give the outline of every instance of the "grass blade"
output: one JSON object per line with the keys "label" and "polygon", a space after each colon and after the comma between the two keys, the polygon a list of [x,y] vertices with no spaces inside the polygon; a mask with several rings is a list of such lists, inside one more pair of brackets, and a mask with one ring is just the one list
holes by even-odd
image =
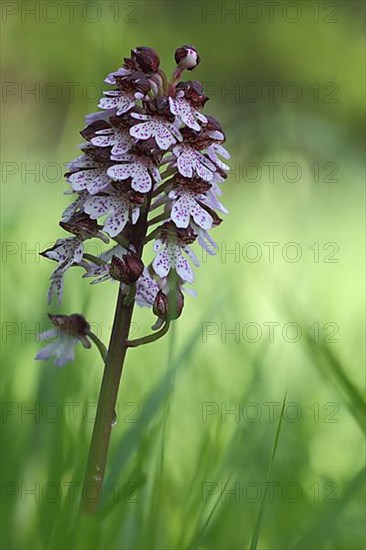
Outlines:
{"label": "grass blade", "polygon": [[346,373],[340,361],[335,355],[328,345],[324,344],[323,345],[315,344],[309,336],[307,339],[308,349],[314,360],[315,364],[326,378],[330,378],[332,382],[341,394],[347,406],[363,433],[366,433],[366,429],[364,413],[366,406],[364,399],[356,387]]}
{"label": "grass blade", "polygon": [[268,485],[271,478],[273,464],[275,459],[281,428],[282,427],[283,415],[286,403],[287,397],[287,392],[286,390],[283,400],[280,416],[277,427],[274,441],[270,460],[266,480],[265,488],[260,504],[260,506],[250,546],[250,550],[256,550],[261,530],[264,513],[266,497],[267,497]]}

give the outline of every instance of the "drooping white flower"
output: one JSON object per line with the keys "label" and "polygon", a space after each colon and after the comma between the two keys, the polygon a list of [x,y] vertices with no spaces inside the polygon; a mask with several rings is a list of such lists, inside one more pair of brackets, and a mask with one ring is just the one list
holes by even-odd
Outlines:
{"label": "drooping white flower", "polygon": [[180,144],[173,147],[173,152],[177,159],[177,166],[180,173],[184,176],[190,178],[197,175],[206,181],[210,181],[213,179],[216,168],[214,164],[200,152],[186,144]]}
{"label": "drooping white flower", "polygon": [[57,262],[57,267],[51,276],[51,284],[48,293],[47,302],[50,304],[54,293],[56,295],[59,304],[61,303],[63,291],[63,277],[66,271],[74,264],[81,264],[83,253],[83,239],[77,236],[64,239],[58,239],[53,247],[43,252],[42,255]]}
{"label": "drooping white flower", "polygon": [[184,124],[193,130],[200,131],[201,127],[197,121],[199,121],[203,123],[207,123],[207,118],[201,113],[197,110],[183,97],[179,97],[178,93],[176,98],[170,97],[169,98],[170,109],[171,113],[178,117],[182,124]]}
{"label": "drooping white flower", "polygon": [[48,315],[56,328],[46,330],[38,336],[41,341],[48,340],[54,340],[37,353],[35,360],[47,360],[53,357],[55,358],[54,365],[60,367],[64,366],[66,363],[74,361],[75,355],[75,346],[81,342],[84,348],[91,348],[91,344],[87,337],[90,329],[89,325],[81,315],[75,314],[69,316],[59,315]]}
{"label": "drooping white flower", "polygon": [[80,341],[76,339],[71,339],[69,335],[62,336],[62,333],[59,337],[56,330],[52,331],[49,331],[40,335],[40,340],[56,338],[55,341],[47,345],[38,352],[35,359],[38,360],[47,360],[53,357],[55,358],[54,365],[60,367],[64,366],[66,363],[74,361],[75,357],[74,347]]}
{"label": "drooping white flower", "polygon": [[90,196],[86,200],[84,206],[84,211],[93,219],[97,219],[107,214],[106,220],[103,225],[104,230],[112,237],[117,236],[124,228],[130,219],[133,225],[137,222],[140,212],[139,206],[131,203],[130,196],[128,192],[117,189],[111,186],[105,193],[107,194]]}
{"label": "drooping white flower", "polygon": [[126,154],[121,156],[119,160],[125,161],[125,164],[118,164],[110,167],[107,172],[108,176],[118,181],[122,181],[131,178],[131,187],[136,191],[143,193],[150,191],[152,184],[152,177],[157,182],[161,181],[160,174],[158,169],[152,160],[147,156],[132,154]]}
{"label": "drooping white flower", "polygon": [[221,161],[221,160],[218,155],[226,159],[230,159],[230,155],[226,149],[221,145],[217,143],[212,143],[207,149],[207,153],[210,159],[221,169],[226,171],[230,169],[228,165]]}
{"label": "drooping white flower", "polygon": [[135,125],[130,128],[130,135],[139,140],[146,140],[152,137],[155,139],[156,143],[160,149],[165,150],[176,143],[182,141],[183,137],[177,127],[173,123],[168,121],[162,117],[141,114],[139,113],[132,113],[131,116],[136,119],[144,121]]}

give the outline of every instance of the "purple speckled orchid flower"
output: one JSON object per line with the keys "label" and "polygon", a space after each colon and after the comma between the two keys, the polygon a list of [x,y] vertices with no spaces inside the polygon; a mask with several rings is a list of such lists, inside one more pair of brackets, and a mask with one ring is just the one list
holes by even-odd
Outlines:
{"label": "purple speckled orchid flower", "polygon": [[[128,349],[154,342],[167,333],[171,323],[181,316],[184,306],[184,293],[193,295],[194,267],[200,264],[192,248],[196,242],[209,254],[214,254],[218,249],[209,232],[222,222],[217,212],[227,212],[220,199],[222,193],[220,186],[226,179],[228,153],[223,146],[225,135],[218,121],[202,112],[208,99],[200,82],[193,80],[181,81],[182,72],[195,70],[201,60],[194,46],[184,45],[175,51],[176,67],[170,80],[160,67],[160,60],[156,50],[144,46],[135,48],[120,68],[108,74],[104,82],[113,88],[104,93],[98,104],[100,111],[86,116],[85,128],[80,132],[84,140],[80,155],[68,164],[65,176],[70,187],[66,194],[72,196],[72,202],[63,212],[59,226],[69,234],[41,254],[48,259],[56,262],[48,293],[48,303],[56,296],[58,304],[62,302],[65,276],[70,268],[81,267],[83,276],[94,284],[113,281],[119,290],[108,349],[102,342],[82,315],[50,315],[53,327],[40,335],[40,340],[49,340],[36,356],[38,360],[54,359],[54,364],[61,367],[75,359],[75,346],[81,343],[86,349],[95,344],[105,365],[83,488],[93,485],[101,496],[111,430],[116,420],[115,410],[122,369]],[[148,309],[155,317],[151,334],[130,340],[129,337],[135,304]],[[88,490],[82,490],[81,512],[96,512],[99,499],[87,499]],[[143,260],[146,248],[150,250],[149,261]],[[97,248],[94,239],[99,239]]]}
{"label": "purple speckled orchid flower", "polygon": [[[201,59],[193,46],[183,46],[175,51],[176,68],[170,81],[161,69],[159,55],[152,48],[140,47],[132,51],[130,58],[125,58],[123,66],[110,73],[104,81],[113,88],[104,93],[98,105],[101,110],[86,117],[86,127],[80,132],[85,141],[81,148],[82,154],[68,164],[66,176],[73,201],[63,212],[61,227],[72,235],[58,240],[53,247],[43,252],[44,256],[58,263],[51,277],[48,301],[55,295],[61,304],[64,287],[64,277],[69,269],[78,266],[84,269],[84,277],[92,279],[92,283],[117,279],[124,294],[138,305],[148,306],[155,312],[166,311],[165,296],[175,294],[178,298],[180,312],[183,306],[182,289],[195,280],[192,266],[198,266],[199,262],[191,247],[196,240],[209,254],[215,253],[217,246],[208,232],[221,222],[217,212],[228,212],[219,200],[221,193],[220,184],[225,181],[228,167],[222,159],[228,160],[229,154],[223,146],[225,135],[217,120],[202,112],[208,99],[201,84],[196,80],[180,81],[182,72],[194,70]],[[84,240],[98,238],[106,243],[106,249],[95,256],[89,253]],[[146,246],[156,254],[149,265],[143,265],[142,252]],[[65,353],[72,353],[63,342]]]}

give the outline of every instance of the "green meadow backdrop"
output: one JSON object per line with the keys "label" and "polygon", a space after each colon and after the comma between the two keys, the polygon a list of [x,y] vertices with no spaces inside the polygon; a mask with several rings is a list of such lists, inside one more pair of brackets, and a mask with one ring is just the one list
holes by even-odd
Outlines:
{"label": "green meadow backdrop", "polygon": [[[2,2],[2,386],[2,546],[5,550],[112,549],[364,549],[363,513],[364,451],[364,260],[363,211],[364,7],[363,2],[288,2],[116,1],[78,2]],[[230,175],[224,186],[223,201],[231,212],[214,232],[220,252],[209,259],[196,249],[201,261],[194,286],[199,296],[187,297],[184,313],[164,340],[129,352],[120,390],[102,507],[90,526],[77,525],[78,502],[102,371],[98,351],[77,349],[76,361],[63,368],[35,361],[37,334],[48,325],[47,312],[83,313],[103,340],[107,343],[118,289],[113,282],[90,286],[77,269],[67,273],[63,306],[46,308],[45,300],[52,263],[37,254],[63,234],[57,223],[68,199],[63,178],[64,163],[77,156],[84,116],[96,110],[105,75],[118,66],[134,46],[149,45],[160,51],[162,66],[171,74],[175,47],[194,43],[203,60],[191,77],[203,81],[210,98],[206,111],[222,120],[232,158]],[[148,311],[138,310],[132,328],[134,337],[145,335],[154,319]]]}

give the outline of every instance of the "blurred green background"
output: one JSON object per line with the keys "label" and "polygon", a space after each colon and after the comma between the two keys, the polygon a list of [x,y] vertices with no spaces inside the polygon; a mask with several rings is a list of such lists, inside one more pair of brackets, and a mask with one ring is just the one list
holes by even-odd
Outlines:
{"label": "blurred green background", "polygon": [[[364,449],[363,395],[364,329],[363,143],[364,135],[364,4],[360,2],[165,2],[159,1],[105,2],[2,2],[2,403],[2,545],[3,549],[125,548],[247,549],[258,533],[258,549],[364,549],[363,513]],[[162,67],[171,75],[175,47],[194,43],[203,59],[199,68],[186,76],[203,81],[211,98],[205,110],[220,119],[226,131],[232,171],[224,187],[223,201],[231,213],[213,235],[220,247],[217,257],[203,258],[194,283],[199,297],[187,298],[184,313],[164,340],[129,352],[118,399],[118,422],[113,429],[106,486],[101,513],[87,529],[77,526],[77,508],[102,370],[97,350],[77,350],[76,362],[61,369],[33,359],[40,345],[35,335],[47,326],[46,290],[53,265],[36,254],[63,234],[57,223],[69,197],[64,197],[63,164],[76,156],[85,113],[94,112],[105,78],[136,45],[149,45],[160,51]],[[118,288],[111,283],[90,287],[77,270],[67,273],[63,306],[50,312],[83,313],[107,343]],[[148,311],[138,310],[134,316],[133,336],[145,335],[154,320]],[[267,475],[285,390],[287,398],[270,480]]]}

